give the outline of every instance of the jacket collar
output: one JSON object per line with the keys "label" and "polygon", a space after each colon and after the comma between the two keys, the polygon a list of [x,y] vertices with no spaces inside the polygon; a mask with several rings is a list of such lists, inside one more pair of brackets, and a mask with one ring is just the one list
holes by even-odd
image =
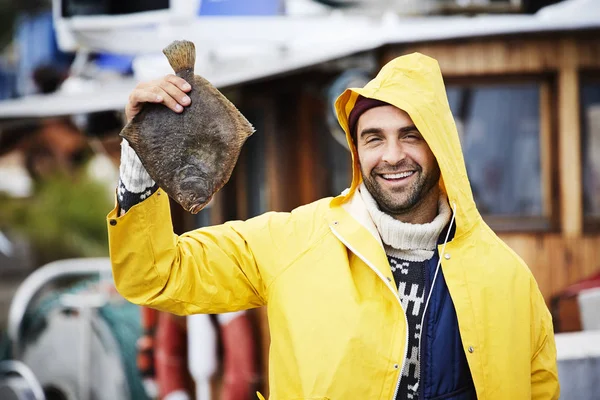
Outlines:
{"label": "jacket collar", "polygon": [[359,192],[360,191],[355,191],[348,202],[342,204],[341,207],[361,225],[378,241],[379,245],[383,248],[383,244],[379,232],[368,211],[368,208]]}
{"label": "jacket collar", "polygon": [[[393,280],[386,253],[378,231],[360,194],[356,191],[348,196],[348,189],[339,196],[331,200],[329,213],[327,218],[330,228],[344,243],[349,249],[365,262],[369,262],[391,281]],[[445,226],[438,239],[438,246],[442,246],[447,236],[448,242],[453,241],[456,231],[456,223]],[[345,197],[344,202],[339,200]]]}
{"label": "jacket collar", "polygon": [[[387,279],[386,285],[393,281],[393,277],[385,251],[377,229],[370,216],[364,202],[359,194],[355,192],[346,201],[341,204],[338,202],[340,198],[335,198],[331,201],[329,213],[327,218],[330,228],[334,233],[346,246],[351,251],[371,267],[376,269],[379,275]],[[343,193],[339,196],[344,196],[347,194]]]}

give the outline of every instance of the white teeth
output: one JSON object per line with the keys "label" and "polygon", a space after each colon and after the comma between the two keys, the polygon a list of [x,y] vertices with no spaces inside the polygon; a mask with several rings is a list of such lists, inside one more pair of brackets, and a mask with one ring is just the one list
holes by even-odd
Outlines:
{"label": "white teeth", "polygon": [[406,172],[399,173],[393,174],[384,174],[382,175],[384,179],[400,179],[405,178],[412,175],[415,172],[413,171],[408,171]]}

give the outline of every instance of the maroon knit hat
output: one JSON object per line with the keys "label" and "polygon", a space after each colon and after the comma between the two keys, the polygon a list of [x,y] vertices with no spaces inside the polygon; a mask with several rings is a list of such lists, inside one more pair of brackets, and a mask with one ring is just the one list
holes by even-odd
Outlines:
{"label": "maroon knit hat", "polygon": [[359,96],[348,118],[348,124],[350,133],[352,138],[356,143],[357,127],[357,123],[361,115],[365,112],[373,108],[381,106],[387,106],[391,104],[375,99],[367,98],[359,95]]}

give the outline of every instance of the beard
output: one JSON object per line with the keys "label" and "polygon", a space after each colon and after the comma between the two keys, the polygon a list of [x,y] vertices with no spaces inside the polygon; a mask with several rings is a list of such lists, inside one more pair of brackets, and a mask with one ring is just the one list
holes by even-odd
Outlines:
{"label": "beard", "polygon": [[[421,166],[417,164],[401,163],[392,170],[386,169],[379,173],[375,167],[368,175],[361,169],[364,184],[372,196],[376,201],[381,211],[391,215],[401,215],[413,210],[438,183],[441,175],[439,166],[436,164],[434,169],[428,173],[424,173]],[[407,186],[391,189],[386,189],[378,182],[377,178],[383,173],[389,174],[405,170],[414,170],[413,182]]]}

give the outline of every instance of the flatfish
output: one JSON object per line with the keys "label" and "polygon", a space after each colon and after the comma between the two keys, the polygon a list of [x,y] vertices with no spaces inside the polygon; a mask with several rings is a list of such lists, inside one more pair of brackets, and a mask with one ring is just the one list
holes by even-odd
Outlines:
{"label": "flatfish", "polygon": [[232,103],[209,82],[200,76],[194,74],[195,54],[195,45],[189,41],[175,41],[166,47],[163,51],[176,75],[187,81],[192,87],[188,95],[191,99],[191,105],[185,107],[182,113],[177,114],[162,104],[146,103],[141,111],[121,131],[120,136],[126,139],[137,154],[151,177],[166,193],[188,211],[195,214],[205,207],[215,193],[223,187],[230,177],[244,142],[254,132],[254,128]]}

